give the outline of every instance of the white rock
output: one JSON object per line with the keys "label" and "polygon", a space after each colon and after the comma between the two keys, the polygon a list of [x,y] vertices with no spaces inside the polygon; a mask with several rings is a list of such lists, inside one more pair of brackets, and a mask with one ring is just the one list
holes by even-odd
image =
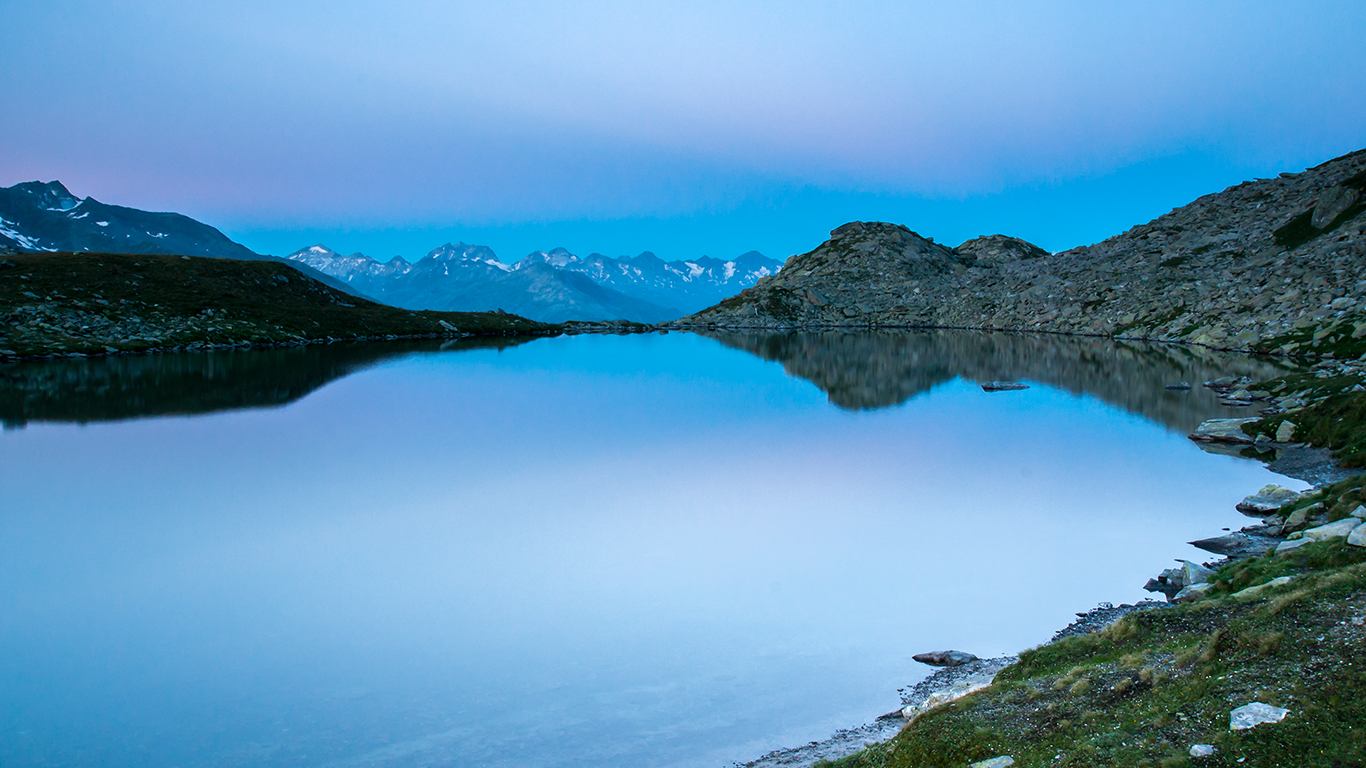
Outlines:
{"label": "white rock", "polygon": [[1278,555],[1284,554],[1311,543],[1314,541],[1301,537],[1297,537],[1284,541],[1277,545],[1275,552]]}
{"label": "white rock", "polygon": [[1366,518],[1366,506],[1359,505],[1348,514],[1352,517],[1362,518]]}
{"label": "white rock", "polygon": [[982,761],[971,764],[970,768],[1005,768],[1014,764],[1015,762],[1011,756],[1000,756]]}
{"label": "white rock", "polygon": [[1204,757],[1212,755],[1217,752],[1217,748],[1212,745],[1202,744],[1195,744],[1190,749],[1189,753],[1191,757]]}
{"label": "white rock", "polygon": [[1345,538],[1357,527],[1363,523],[1359,518],[1350,517],[1327,524],[1304,530],[1304,539],[1316,541],[1325,541],[1337,538]]}
{"label": "white rock", "polygon": [[1200,583],[1187,586],[1183,588],[1170,599],[1172,603],[1194,602],[1203,598],[1209,590],[1213,589],[1214,585],[1210,583]]}
{"label": "white rock", "polygon": [[1232,597],[1240,599],[1245,599],[1256,598],[1264,591],[1278,587],[1288,583],[1293,579],[1289,576],[1282,576],[1263,584],[1247,588],[1233,594]]}
{"label": "white rock", "polygon": [[1347,543],[1353,546],[1366,547],[1366,522],[1356,527],[1347,537]]}
{"label": "white rock", "polygon": [[1280,721],[1290,712],[1286,709],[1259,702],[1254,702],[1233,710],[1230,715],[1230,728],[1234,730],[1248,729],[1264,723],[1275,723]]}
{"label": "white rock", "polygon": [[1258,421],[1258,417],[1246,418],[1211,419],[1201,423],[1189,438],[1198,442],[1242,443],[1250,444],[1254,442],[1254,438],[1243,432],[1242,425]]}
{"label": "white rock", "polygon": [[1275,435],[1275,441],[1281,443],[1290,442],[1294,435],[1297,425],[1287,420],[1282,422],[1278,428]]}
{"label": "white rock", "polygon": [[1185,560],[1178,560],[1182,565],[1181,572],[1183,581],[1182,583],[1187,586],[1209,582],[1215,576],[1215,571],[1198,564]]}

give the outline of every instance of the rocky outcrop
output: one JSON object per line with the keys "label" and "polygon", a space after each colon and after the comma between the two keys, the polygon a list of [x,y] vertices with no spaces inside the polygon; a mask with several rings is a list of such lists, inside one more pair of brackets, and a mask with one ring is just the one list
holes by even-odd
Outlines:
{"label": "rocky outcrop", "polygon": [[813,250],[790,258],[782,271],[718,305],[679,321],[681,327],[747,328],[888,327],[922,326],[1027,330],[1180,341],[1224,348],[1293,352],[1333,349],[1334,345],[1366,337],[1366,149],[1301,172],[1247,182],[1213,194],[1100,243],[1051,255],[1018,239],[993,234],[951,249],[898,224],[853,221],[832,231],[830,239]]}

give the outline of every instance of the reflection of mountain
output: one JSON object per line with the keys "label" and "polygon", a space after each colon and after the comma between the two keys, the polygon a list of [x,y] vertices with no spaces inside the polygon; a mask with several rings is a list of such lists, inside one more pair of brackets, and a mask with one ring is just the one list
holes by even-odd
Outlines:
{"label": "reflection of mountain", "polygon": [[149,417],[198,414],[235,409],[271,407],[291,403],[332,381],[390,359],[417,353],[514,346],[531,338],[485,337],[442,341],[330,344],[276,349],[102,357],[98,358],[31,361],[0,367],[0,421],[9,429],[34,421],[87,423]]}
{"label": "reflection of mountain", "polygon": [[[1274,365],[1246,356],[1181,345],[1121,342],[1089,337],[940,330],[925,331],[760,333],[756,332],[709,332],[704,334],[724,344],[782,364],[788,373],[811,381],[827,393],[831,402],[845,409],[872,409],[898,405],[937,385],[959,377],[981,383],[996,380],[1028,380],[1077,394],[1092,396],[1173,429],[1187,431],[1224,410],[1235,416],[1248,411],[1222,408],[1215,394],[1198,386],[1204,381],[1228,375],[1248,375],[1255,379],[1276,376]],[[1190,392],[1169,392],[1164,385],[1184,381],[1195,385]]]}

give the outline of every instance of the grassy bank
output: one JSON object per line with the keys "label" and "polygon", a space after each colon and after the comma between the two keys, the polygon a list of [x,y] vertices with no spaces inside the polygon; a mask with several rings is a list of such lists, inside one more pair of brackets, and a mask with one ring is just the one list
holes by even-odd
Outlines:
{"label": "grassy bank", "polygon": [[[1336,539],[1226,564],[1218,572],[1208,595],[1196,602],[1134,613],[1102,631],[1059,640],[1021,654],[1019,662],[1001,672],[991,687],[915,718],[893,739],[825,766],[864,767],[962,766],[1000,756],[1011,756],[1016,766],[1366,766],[1366,549]],[[1294,424],[1294,440],[1329,448],[1348,466],[1366,467],[1366,398],[1359,375],[1340,376],[1330,364],[1258,384],[1255,388],[1291,404],[1245,428],[1265,445],[1287,420]],[[1343,519],[1366,500],[1366,475],[1358,475],[1306,495],[1280,511],[1284,518],[1303,508],[1329,521]],[[1230,728],[1230,711],[1257,701],[1290,710],[1284,720],[1237,732]],[[1215,746],[1214,755],[1191,757],[1190,748],[1197,743]],[[1289,581],[1251,594],[1242,591],[1283,577]]]}
{"label": "grassy bank", "polygon": [[496,312],[451,312],[409,311],[360,299],[324,285],[281,263],[180,256],[91,253],[12,254],[0,258],[0,356],[17,357],[58,354],[95,354],[163,349],[296,344],[339,339],[369,339],[554,333],[561,327]]}

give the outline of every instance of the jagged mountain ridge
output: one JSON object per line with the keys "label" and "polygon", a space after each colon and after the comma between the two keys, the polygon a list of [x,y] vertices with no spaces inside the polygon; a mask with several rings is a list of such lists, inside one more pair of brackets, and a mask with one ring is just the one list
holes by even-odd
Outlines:
{"label": "jagged mountain ridge", "polygon": [[1302,172],[1246,182],[1204,197],[1100,243],[1051,254],[1016,239],[990,235],[949,249],[896,224],[855,221],[833,230],[830,239],[808,253],[792,257],[779,275],[762,279],[752,288],[679,322],[684,327],[782,328],[926,326],[1045,331],[1184,341],[1220,347],[1288,352],[1329,347],[1343,338],[1366,333],[1366,183],[1366,151],[1356,151]]}
{"label": "jagged mountain ridge", "polygon": [[503,263],[490,248],[463,243],[443,245],[411,264],[400,256],[383,263],[359,253],[345,256],[320,244],[299,250],[287,257],[336,277],[381,300],[410,309],[502,309],[542,321],[627,319],[645,323],[671,320],[737,292],[781,268],[778,262],[752,251],[730,261],[706,257],[690,261],[665,262],[648,251],[635,257],[616,259],[597,254],[582,258],[562,248],[535,252],[512,264]]}
{"label": "jagged mountain ridge", "polygon": [[[249,260],[286,261],[278,257],[258,254],[235,242],[214,227],[178,213],[154,212],[103,203],[91,197],[77,198],[59,181],[43,182],[33,181],[0,188],[0,252],[20,253],[59,252],[98,252],[200,256]],[[334,278],[302,264],[286,262],[310,277],[355,295],[355,290]]]}

